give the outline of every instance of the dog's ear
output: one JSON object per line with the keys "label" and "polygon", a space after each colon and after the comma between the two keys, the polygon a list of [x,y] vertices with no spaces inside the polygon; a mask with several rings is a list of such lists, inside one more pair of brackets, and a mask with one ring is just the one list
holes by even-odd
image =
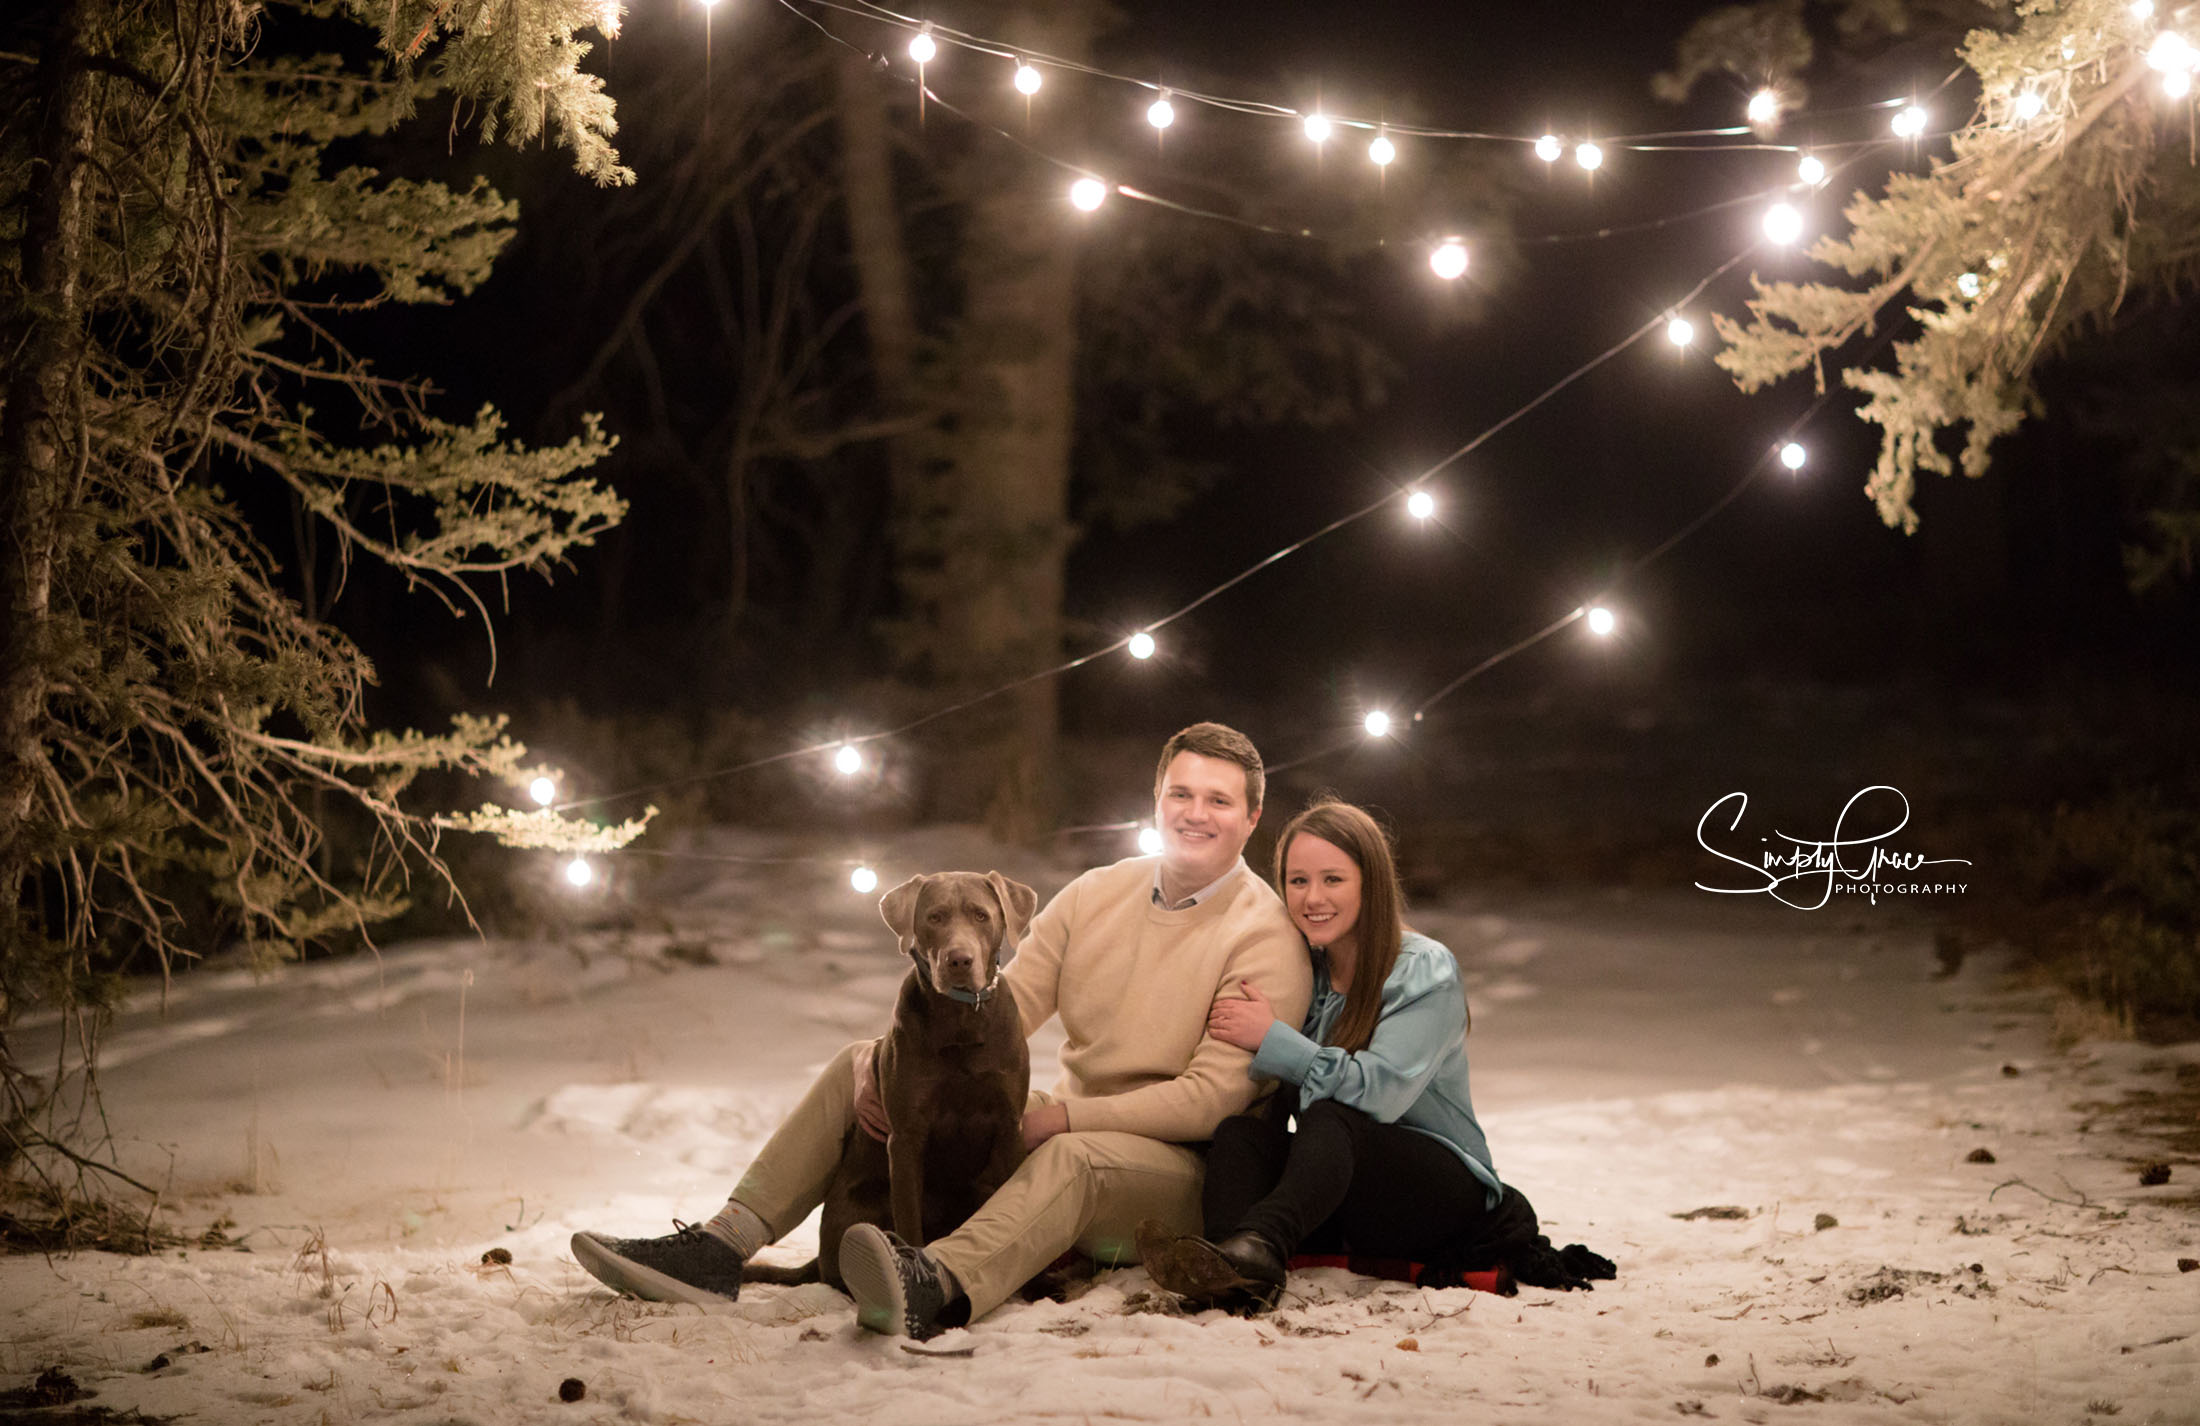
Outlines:
{"label": "dog's ear", "polygon": [[907,950],[914,941],[914,920],[918,898],[927,877],[920,874],[909,879],[885,894],[880,900],[880,911],[885,923],[894,931],[901,949]]}
{"label": "dog's ear", "polygon": [[990,871],[986,876],[1001,905],[1006,919],[1005,945],[1013,949],[1025,936],[1037,907],[1037,893],[1030,887],[1006,877],[996,871]]}

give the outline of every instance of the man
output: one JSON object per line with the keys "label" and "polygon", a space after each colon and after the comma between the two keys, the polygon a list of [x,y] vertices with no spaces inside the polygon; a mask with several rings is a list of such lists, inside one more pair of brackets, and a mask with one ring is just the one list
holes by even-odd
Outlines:
{"label": "man", "polygon": [[[1015,997],[1027,1036],[1059,1013],[1066,1036],[1055,1092],[1034,1092],[1022,1126],[1028,1155],[1021,1167],[960,1230],[920,1250],[867,1223],[848,1230],[838,1259],[865,1327],[922,1338],[983,1316],[1072,1247],[1107,1265],[1131,1259],[1136,1224],[1152,1217],[1185,1234],[1200,1230],[1203,1147],[1222,1120],[1247,1108],[1255,1095],[1248,1052],[1205,1035],[1209,1006],[1248,979],[1272,1001],[1278,1016],[1298,1024],[1312,996],[1309,958],[1278,897],[1241,859],[1260,814],[1265,782],[1259,754],[1243,733],[1203,722],[1176,733],[1163,748],[1154,791],[1163,852],[1088,871],[1062,890],[1038,916],[1003,977]],[[583,1267],[612,1287],[649,1299],[701,1302],[737,1295],[744,1260],[800,1222],[821,1203],[849,1131],[884,1124],[871,1071],[871,1042],[844,1048],[768,1143],[716,1217],[663,1238],[623,1240],[576,1232],[572,1249]]]}

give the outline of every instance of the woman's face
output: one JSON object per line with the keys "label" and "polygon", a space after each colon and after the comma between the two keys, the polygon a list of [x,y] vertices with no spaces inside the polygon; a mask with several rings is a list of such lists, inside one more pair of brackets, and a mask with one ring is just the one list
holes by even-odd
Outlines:
{"label": "woman's face", "polygon": [[1309,944],[1316,949],[1356,949],[1356,929],[1361,907],[1362,875],[1357,865],[1343,849],[1310,833],[1295,836],[1286,851],[1284,885],[1287,909]]}

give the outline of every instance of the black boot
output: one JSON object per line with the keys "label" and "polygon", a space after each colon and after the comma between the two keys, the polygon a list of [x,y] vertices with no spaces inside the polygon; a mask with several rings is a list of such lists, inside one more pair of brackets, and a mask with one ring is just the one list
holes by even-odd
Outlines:
{"label": "black boot", "polygon": [[1241,1296],[1249,1301],[1254,1311],[1263,1311],[1273,1307],[1280,1295],[1286,1280],[1286,1263],[1280,1251],[1265,1238],[1254,1232],[1242,1231],[1215,1243],[1216,1254],[1234,1269],[1240,1281],[1237,1286]]}

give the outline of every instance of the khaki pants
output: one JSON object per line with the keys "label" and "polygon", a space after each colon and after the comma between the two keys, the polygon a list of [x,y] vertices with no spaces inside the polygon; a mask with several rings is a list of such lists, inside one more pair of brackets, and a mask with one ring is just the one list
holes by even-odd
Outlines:
{"label": "khaki pants", "polygon": [[[1202,1158],[1189,1148],[1119,1131],[1057,1134],[1040,1147],[964,1226],[926,1249],[953,1273],[970,1300],[972,1321],[990,1311],[1070,1248],[1082,1250],[1104,1266],[1136,1261],[1134,1234],[1139,1221],[1153,1217],[1183,1235],[1201,1232]],[[854,1120],[852,1058],[859,1045],[851,1044],[834,1057],[795,1109],[763,1148],[731,1195],[759,1215],[776,1237],[795,1226],[821,1203]],[[1052,1102],[1044,1093],[1033,1092],[1031,1106]]]}

